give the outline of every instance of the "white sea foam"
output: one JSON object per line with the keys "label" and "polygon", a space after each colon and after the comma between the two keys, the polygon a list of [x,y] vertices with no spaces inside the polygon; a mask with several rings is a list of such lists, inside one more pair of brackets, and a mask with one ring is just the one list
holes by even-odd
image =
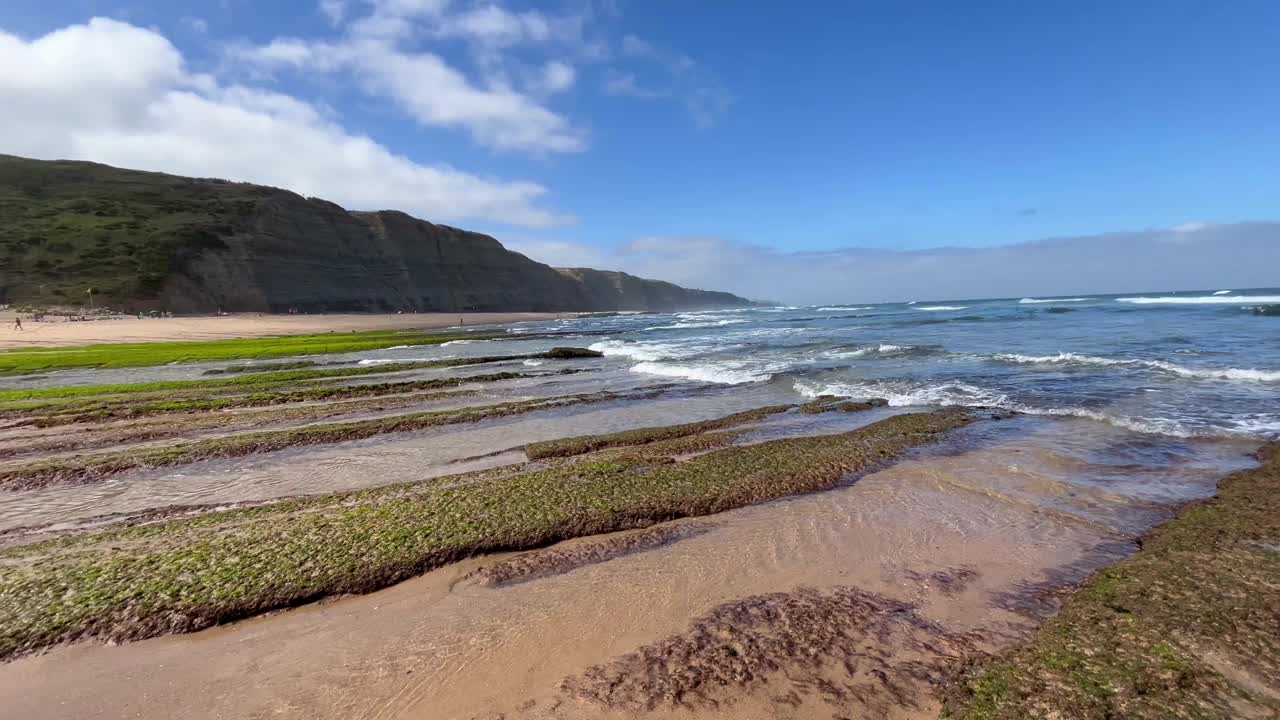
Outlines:
{"label": "white sea foam", "polygon": [[625,357],[641,361],[654,361],[678,356],[677,346],[673,344],[630,342],[615,340],[604,340],[590,345],[588,349],[599,352],[608,357],[617,356]]}
{"label": "white sea foam", "polygon": [[1083,302],[1091,300],[1093,298],[1050,298],[1046,299],[1028,298],[1021,298],[1019,304],[1047,304],[1058,303]]}
{"label": "white sea foam", "polygon": [[[406,362],[413,362],[417,359],[409,358],[378,358],[376,359],[365,359],[358,361],[358,365],[368,366],[373,365],[379,365]],[[444,358],[432,358],[435,359],[446,359]],[[450,358],[454,356],[446,356]]]}
{"label": "white sea foam", "polygon": [[739,361],[720,361],[715,362],[680,364],[656,362],[642,362],[631,368],[632,372],[721,384],[733,385],[764,381],[772,378],[772,373],[783,368],[757,365]]}
{"label": "white sea foam", "polygon": [[1033,415],[1079,417],[1107,423],[1141,433],[1166,435],[1178,437],[1190,437],[1196,434],[1174,420],[1159,418],[1136,418],[1114,415],[1078,407],[1044,408],[1030,406],[1012,400],[1002,393],[963,382],[946,382],[934,384],[921,384],[908,381],[880,381],[863,384],[795,382],[795,390],[805,396],[833,395],[858,399],[883,398],[893,407],[934,406],[987,406]]}
{"label": "white sea foam", "polygon": [[1238,433],[1275,439],[1280,438],[1280,418],[1274,415],[1268,416],[1258,416],[1253,416],[1233,419],[1234,430]]}
{"label": "white sea foam", "polygon": [[1280,370],[1272,370],[1233,368],[1209,368],[1191,367],[1160,360],[1126,359],[1116,359],[1063,352],[1055,355],[1039,356],[1014,353],[997,354],[990,357],[1003,361],[1021,364],[1066,364],[1133,367],[1153,369],[1188,378],[1268,382],[1280,382]]}
{"label": "white sea foam", "polygon": [[749,322],[747,319],[726,319],[713,322],[680,322],[670,325],[656,326],[645,328],[646,331],[669,329],[683,329],[706,328],[716,327]]}
{"label": "white sea foam", "polygon": [[863,357],[874,354],[887,355],[904,352],[913,349],[914,346],[907,346],[891,344],[886,344],[875,346],[869,346],[847,351],[828,351],[824,356],[832,358],[852,358]]}
{"label": "white sea foam", "polygon": [[1220,290],[1211,294],[1214,296],[1229,295],[1232,291],[1230,290]]}
{"label": "white sea foam", "polygon": [[485,342],[480,340],[474,340],[463,339],[459,340],[454,340],[445,342],[440,345],[442,347],[457,345],[468,344],[472,344],[478,342]]}
{"label": "white sea foam", "polygon": [[869,310],[873,309],[873,306],[862,306],[858,307],[848,306],[826,306],[824,307],[817,307],[816,310],[826,312],[849,311]]}
{"label": "white sea foam", "polygon": [[820,383],[798,380],[793,384],[796,391],[807,397],[817,397],[823,395],[833,395],[859,399],[882,398],[895,407],[970,405],[996,406],[1008,401],[1005,396],[968,383],[956,382],[947,382],[935,384],[924,384],[903,380],[870,381],[865,383]]}
{"label": "white sea foam", "polygon": [[528,359],[524,360],[522,364],[526,366],[540,366],[544,364],[544,361],[540,360]]}
{"label": "white sea foam", "polygon": [[1280,295],[1260,296],[1228,295],[1220,295],[1216,294],[1208,296],[1178,297],[1135,297],[1117,298],[1117,302],[1136,304],[1170,304],[1185,305],[1208,304],[1265,304],[1280,303]]}
{"label": "white sea foam", "polygon": [[916,310],[923,311],[953,311],[966,309],[970,306],[960,306],[938,305],[936,306],[923,306],[915,308]]}
{"label": "white sea foam", "polygon": [[393,346],[385,349],[390,350],[406,349],[412,346],[406,345],[401,345],[397,346]]}

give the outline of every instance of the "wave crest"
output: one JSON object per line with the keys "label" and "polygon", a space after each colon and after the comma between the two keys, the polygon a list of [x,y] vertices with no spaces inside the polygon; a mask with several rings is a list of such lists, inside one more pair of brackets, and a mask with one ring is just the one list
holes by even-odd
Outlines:
{"label": "wave crest", "polygon": [[892,407],[945,406],[978,406],[993,407],[1031,415],[1082,418],[1106,423],[1136,432],[1185,438],[1201,435],[1228,435],[1255,434],[1263,425],[1262,421],[1252,428],[1220,428],[1215,432],[1194,431],[1173,420],[1162,418],[1138,418],[1110,414],[1081,407],[1037,407],[1013,400],[1003,393],[962,382],[953,381],[931,384],[923,384],[902,380],[868,382],[867,384],[794,382],[795,390],[806,397],[832,395],[857,399],[884,398]]}
{"label": "wave crest", "polygon": [[1145,297],[1147,296],[1117,298],[1116,301],[1133,304],[1169,304],[1173,305],[1228,304],[1259,304],[1280,303],[1280,296],[1220,295],[1216,294],[1208,296],[1166,297]]}
{"label": "wave crest", "polygon": [[1126,359],[1115,359],[1068,352],[1061,352],[1055,355],[1039,356],[1016,353],[1003,353],[990,356],[996,360],[1018,364],[1052,364],[1132,367],[1153,369],[1184,377],[1203,379],[1234,380],[1264,382],[1280,382],[1280,370],[1270,370],[1235,368],[1201,368],[1185,366],[1160,360]]}
{"label": "wave crest", "polygon": [[772,378],[773,372],[782,368],[774,368],[755,366],[739,361],[724,361],[695,364],[682,364],[655,362],[642,362],[630,368],[632,372],[711,383],[733,385],[767,381]]}

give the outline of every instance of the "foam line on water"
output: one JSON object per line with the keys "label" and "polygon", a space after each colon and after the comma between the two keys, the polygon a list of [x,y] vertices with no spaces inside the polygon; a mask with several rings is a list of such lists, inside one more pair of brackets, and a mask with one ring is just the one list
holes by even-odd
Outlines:
{"label": "foam line on water", "polygon": [[1247,295],[1215,295],[1203,296],[1175,297],[1149,297],[1145,296],[1117,298],[1115,301],[1132,304],[1210,305],[1245,304],[1267,304],[1280,303],[1280,295],[1251,296]]}

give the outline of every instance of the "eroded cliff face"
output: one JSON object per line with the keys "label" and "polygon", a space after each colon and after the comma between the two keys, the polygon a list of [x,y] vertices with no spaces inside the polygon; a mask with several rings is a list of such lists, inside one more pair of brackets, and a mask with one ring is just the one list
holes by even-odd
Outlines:
{"label": "eroded cliff face", "polygon": [[556,270],[507,250],[492,237],[414,219],[400,212],[349,213],[330,203],[283,194],[260,202],[246,225],[221,238],[225,247],[207,249],[179,264],[158,300],[182,311],[221,308],[229,311],[298,309],[309,312],[364,311],[548,311],[577,309],[574,290]]}
{"label": "eroded cliff face", "polygon": [[370,312],[405,311],[569,311],[670,310],[741,306],[750,303],[731,294],[690,290],[621,273],[584,269],[557,270],[508,250],[490,236],[423,221],[397,211],[350,212],[332,203],[273,188],[118,169],[90,163],[37,161],[0,155],[0,246],[9,267],[0,274],[0,299],[9,302],[75,302],[84,287],[93,287],[101,300],[124,309],[161,308],[179,312],[244,311]]}

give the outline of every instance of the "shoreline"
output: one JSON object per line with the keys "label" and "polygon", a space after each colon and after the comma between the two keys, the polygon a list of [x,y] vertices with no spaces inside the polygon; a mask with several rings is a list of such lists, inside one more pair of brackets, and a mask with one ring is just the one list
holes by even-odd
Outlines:
{"label": "shoreline", "polygon": [[24,317],[22,331],[14,331],[14,319],[18,314],[10,310],[0,311],[0,350],[64,347],[95,344],[126,344],[257,338],[274,336],[385,330],[432,330],[462,327],[500,325],[578,317],[586,313],[516,312],[470,313],[366,314],[325,314],[303,315],[244,313],[217,316],[201,316],[139,319],[132,316],[115,316],[90,321],[74,322],[61,318],[36,322]]}
{"label": "shoreline", "polygon": [[[1203,631],[1229,621],[1233,644],[1267,660],[1269,590],[1248,606],[1214,597],[1197,576],[1231,573],[1212,584],[1247,597],[1251,581],[1273,578],[1275,445],[1255,456],[1262,440],[1152,438],[1089,419],[1021,415],[979,406],[900,408],[762,383],[706,388],[633,373],[591,349],[545,346],[585,330],[508,335],[490,326],[423,333],[421,316],[354,316],[355,322],[412,322],[410,329],[25,350],[0,354],[13,370],[78,368],[69,385],[52,376],[0,392],[0,540],[0,693],[29,696],[28,716],[58,719],[132,710],[141,687],[148,715],[354,717],[375,707],[387,717],[623,718],[639,708],[661,718],[763,717],[820,720],[858,708],[892,717],[1014,718],[1043,698],[1069,708],[1087,704],[1122,715],[1152,689],[1178,708],[1206,701],[1270,709],[1254,690],[1279,675],[1214,645]],[[395,347],[408,351],[364,367],[352,353]],[[250,679],[264,691],[228,699],[219,689]],[[150,325],[225,323],[256,318],[151,319]],[[413,349],[463,339],[495,341],[424,354]],[[327,325],[347,315],[260,318]],[[344,699],[305,706],[321,685]],[[1140,594],[1152,587],[1168,597],[1154,609]],[[199,362],[187,370],[132,370]]]}

